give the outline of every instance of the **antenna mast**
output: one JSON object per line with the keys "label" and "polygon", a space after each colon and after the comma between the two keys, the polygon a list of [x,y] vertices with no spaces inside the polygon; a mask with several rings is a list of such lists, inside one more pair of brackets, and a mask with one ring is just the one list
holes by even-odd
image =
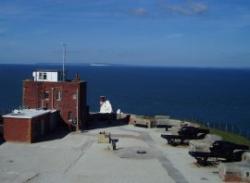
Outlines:
{"label": "antenna mast", "polygon": [[65,66],[66,52],[66,44],[64,43],[62,43],[63,49],[63,81],[65,81]]}

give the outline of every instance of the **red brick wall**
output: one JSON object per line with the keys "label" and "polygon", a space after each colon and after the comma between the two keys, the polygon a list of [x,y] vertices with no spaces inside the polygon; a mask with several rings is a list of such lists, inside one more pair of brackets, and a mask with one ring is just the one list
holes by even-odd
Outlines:
{"label": "red brick wall", "polygon": [[[23,105],[32,108],[37,108],[46,107],[50,109],[56,109],[60,111],[60,114],[64,122],[70,126],[71,125],[68,121],[68,113],[72,111],[73,118],[76,118],[77,111],[76,110],[76,101],[73,97],[76,93],[77,88],[79,93],[78,100],[78,117],[80,123],[85,123],[87,118],[86,110],[87,106],[86,101],[87,96],[86,91],[87,91],[86,86],[86,82],[81,81],[59,82],[37,82],[29,80],[25,80],[23,83]],[[56,100],[56,93],[59,89],[62,93],[62,97],[61,101]],[[48,99],[44,99],[42,96],[45,91],[48,91],[49,95]]]}
{"label": "red brick wall", "polygon": [[31,123],[29,119],[11,118],[4,118],[4,139],[7,141],[25,142],[31,142]]}
{"label": "red brick wall", "polygon": [[79,109],[80,109],[84,109],[82,111],[80,110],[79,111],[80,118],[82,123],[81,122],[81,127],[84,129],[86,127],[87,123],[88,113],[87,98],[87,84],[85,81],[85,83],[80,85],[80,90],[81,92],[79,94],[80,99],[78,99],[82,102],[79,105]]}
{"label": "red brick wall", "polygon": [[234,183],[238,182],[242,182],[241,177],[237,175],[225,175],[222,179],[224,180],[222,181],[229,182],[236,182]]}
{"label": "red brick wall", "polygon": [[[49,130],[50,114],[51,113],[48,113],[43,115],[35,117],[31,119],[13,118],[4,118],[4,137],[6,141],[25,142],[34,142],[40,140],[44,135],[48,134]],[[42,121],[44,124],[44,132],[42,135],[41,131],[42,125],[41,126]]]}

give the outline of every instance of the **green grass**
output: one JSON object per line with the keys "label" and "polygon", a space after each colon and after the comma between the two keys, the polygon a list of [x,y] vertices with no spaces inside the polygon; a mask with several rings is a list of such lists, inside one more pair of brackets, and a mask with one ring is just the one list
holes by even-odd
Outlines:
{"label": "green grass", "polygon": [[210,133],[218,135],[222,137],[223,139],[224,140],[239,144],[244,144],[250,146],[250,140],[244,137],[233,133],[220,130],[212,128],[210,128]]}
{"label": "green grass", "polygon": [[[224,139],[222,140],[228,141],[239,144],[242,144],[250,146],[250,140],[245,137],[244,137],[240,135],[229,132],[228,132],[221,130],[213,128],[209,128],[211,134],[214,134],[222,137]],[[191,121],[191,123],[194,123],[199,125],[203,128],[207,128],[207,127],[196,121]],[[139,116],[145,119],[152,119],[155,117],[147,116]],[[189,121],[191,120],[186,120]]]}
{"label": "green grass", "polygon": [[[213,128],[209,128],[209,130],[210,130],[210,134],[214,134],[222,137],[224,139],[222,140],[228,141],[239,144],[242,144],[250,146],[250,140],[245,137],[242,136],[231,132],[228,132],[221,130]],[[195,121],[191,121],[191,123],[194,123],[200,125],[201,128],[208,128],[208,127],[205,126]]]}

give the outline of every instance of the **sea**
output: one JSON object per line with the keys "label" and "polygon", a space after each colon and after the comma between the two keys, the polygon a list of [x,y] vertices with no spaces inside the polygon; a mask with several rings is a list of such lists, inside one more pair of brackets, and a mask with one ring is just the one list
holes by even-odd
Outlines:
{"label": "sea", "polygon": [[[91,111],[99,111],[99,96],[106,96],[111,102],[115,112],[118,108],[123,112],[150,116],[155,115],[168,115],[174,118],[199,122],[205,125],[241,134],[250,138],[250,69],[226,69],[204,68],[185,68],[163,67],[122,66],[104,65],[86,65],[77,64],[73,65],[65,65],[68,79],[74,78],[76,73],[80,74],[81,79],[87,81],[87,102]],[[61,65],[45,64],[17,65],[12,64],[0,64],[0,113],[5,113],[21,106],[22,102],[22,81],[28,78],[32,78],[32,71],[39,69],[61,69]]]}

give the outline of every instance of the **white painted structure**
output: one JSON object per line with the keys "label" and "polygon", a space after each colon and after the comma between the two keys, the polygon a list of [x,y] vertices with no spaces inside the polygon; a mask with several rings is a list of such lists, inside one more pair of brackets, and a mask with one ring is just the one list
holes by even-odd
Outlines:
{"label": "white painted structure", "polygon": [[34,81],[50,82],[54,82],[63,81],[63,73],[60,71],[56,71],[43,70],[39,71],[34,71],[33,74]]}
{"label": "white painted structure", "polygon": [[112,106],[109,100],[107,100],[102,102],[101,101],[100,109],[100,113],[112,113]]}
{"label": "white painted structure", "polygon": [[43,115],[47,113],[52,113],[56,111],[57,110],[52,110],[36,109],[16,109],[12,111],[13,112],[2,116],[5,118],[22,118],[29,119],[39,116]]}

